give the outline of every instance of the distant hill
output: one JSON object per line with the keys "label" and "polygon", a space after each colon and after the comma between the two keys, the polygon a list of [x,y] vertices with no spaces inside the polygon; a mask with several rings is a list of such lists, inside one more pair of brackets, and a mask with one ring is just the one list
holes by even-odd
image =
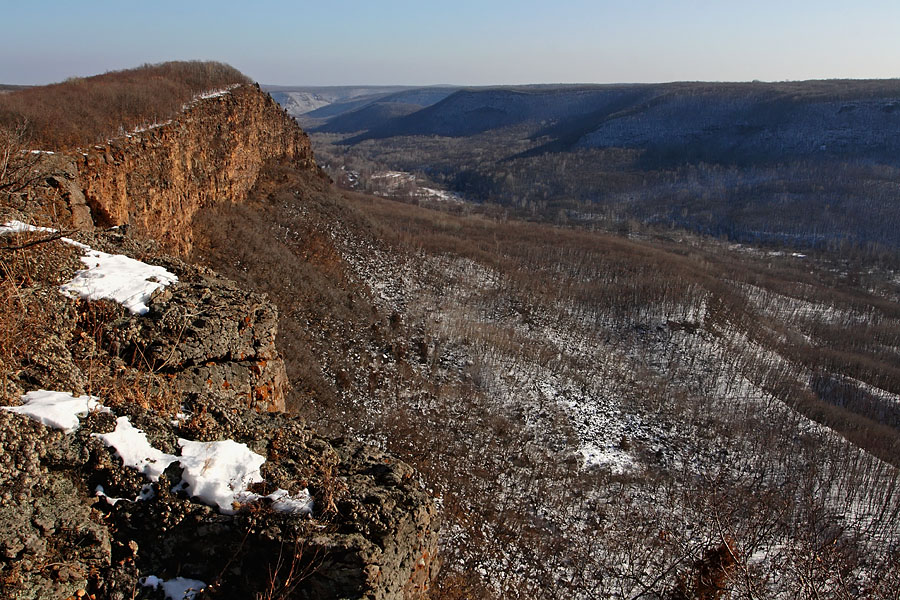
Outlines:
{"label": "distant hill", "polygon": [[341,114],[323,126],[317,129],[318,131],[334,133],[350,133],[366,129],[371,122],[389,121],[419,111],[422,107],[415,104],[388,102],[378,102],[367,104],[360,108]]}
{"label": "distant hill", "polygon": [[261,88],[266,91],[294,117],[298,117],[324,107],[335,104],[342,104],[360,99],[363,104],[393,93],[409,89],[409,86],[313,86],[309,87],[265,85]]}
{"label": "distant hill", "polygon": [[[548,85],[459,89],[417,110],[414,89],[401,92],[408,102],[394,104],[398,97],[356,98],[351,110],[336,111],[336,104],[312,112],[321,116],[309,131],[325,133],[315,151],[339,178],[342,172],[402,171],[416,174],[424,186],[450,191],[472,201],[501,204],[533,217],[626,223],[631,220],[682,227],[738,241],[783,243],[801,247],[830,245],[900,250],[900,192],[896,185],[900,159],[900,79],[785,82],[628,84],[616,85]],[[377,186],[362,181],[353,185],[374,191]]]}
{"label": "distant hill", "polygon": [[414,112],[411,107],[373,110],[369,107],[386,103],[387,98],[357,99],[351,111],[330,114],[322,110],[316,115],[329,120],[315,130],[329,132],[362,132],[348,142],[415,135],[463,137],[512,126],[527,125],[532,138],[545,140],[539,147],[529,150],[530,155],[581,148],[637,148],[649,151],[648,160],[671,162],[741,162],[823,154],[874,158],[895,156],[900,149],[900,80],[880,81],[820,81],[770,84],[758,83],[736,84],[681,83],[656,85],[548,86],[460,90]]}
{"label": "distant hill", "polygon": [[394,122],[394,120],[415,113],[425,108],[440,102],[457,91],[452,88],[423,88],[404,91],[372,99],[367,98],[329,105],[311,112],[307,116],[311,118],[323,118],[328,119],[325,124],[317,128],[318,132],[349,133],[372,129],[381,124]]}
{"label": "distant hill", "polygon": [[[435,86],[417,88],[402,86],[360,86],[306,87],[262,86],[265,90],[305,127],[314,128],[327,125],[322,131],[341,132],[352,132],[369,129],[373,126],[411,113],[436,103],[457,91],[459,87]],[[359,110],[364,112],[344,117]]]}

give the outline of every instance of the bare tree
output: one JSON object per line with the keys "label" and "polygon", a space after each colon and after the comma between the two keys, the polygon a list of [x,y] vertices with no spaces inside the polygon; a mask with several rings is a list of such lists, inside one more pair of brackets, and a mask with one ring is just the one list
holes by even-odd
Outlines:
{"label": "bare tree", "polygon": [[30,140],[27,120],[23,120],[10,127],[0,126],[0,198],[4,199],[23,190],[38,178],[35,168],[40,159],[40,153],[30,152],[28,145]]}

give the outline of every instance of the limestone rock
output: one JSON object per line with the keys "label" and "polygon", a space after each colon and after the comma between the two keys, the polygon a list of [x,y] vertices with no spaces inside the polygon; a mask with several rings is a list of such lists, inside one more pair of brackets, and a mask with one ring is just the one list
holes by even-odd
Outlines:
{"label": "limestone rock", "polygon": [[134,364],[142,363],[157,373],[170,374],[183,393],[194,394],[213,391],[243,399],[247,405],[266,411],[283,411],[287,379],[284,364],[275,347],[278,318],[276,309],[264,296],[245,291],[209,271],[201,271],[177,261],[180,280],[154,296],[148,313],[139,317],[128,316],[112,325],[109,334],[119,355]]}
{"label": "limestone rock", "polygon": [[191,222],[195,213],[202,207],[224,202],[242,202],[255,183],[262,167],[269,160],[285,161],[300,169],[317,170],[307,135],[277,105],[271,98],[254,86],[243,85],[221,96],[196,102],[170,122],[86,150],[78,166],[78,177],[88,204],[92,209],[95,221],[102,226],[130,224],[141,234],[157,239],[168,249],[183,255],[189,253],[192,243]]}

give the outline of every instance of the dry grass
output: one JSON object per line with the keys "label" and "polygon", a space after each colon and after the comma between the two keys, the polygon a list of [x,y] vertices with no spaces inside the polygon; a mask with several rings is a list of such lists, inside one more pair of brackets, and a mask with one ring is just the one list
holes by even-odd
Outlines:
{"label": "dry grass", "polygon": [[154,371],[138,359],[137,364],[127,364],[109,352],[106,337],[111,326],[124,315],[124,308],[112,301],[67,300],[58,291],[59,285],[69,280],[74,272],[82,267],[76,248],[44,233],[26,233],[0,238],[12,250],[0,248],[0,400],[10,403],[21,393],[36,386],[99,396],[107,406],[137,405],[166,414],[177,412],[179,404],[178,394],[169,378]]}
{"label": "dry grass", "polygon": [[66,315],[48,315],[47,292],[56,292],[51,288],[60,284],[65,273],[74,272],[77,263],[70,248],[57,241],[27,245],[31,242],[45,238],[47,234],[35,233],[17,235],[4,236],[1,240],[14,249],[0,249],[0,379],[0,392],[3,400],[8,401],[22,391],[20,386],[29,369],[37,362],[36,349],[44,347],[51,329],[59,316],[64,319]]}
{"label": "dry grass", "polygon": [[145,65],[139,68],[112,72],[85,78],[75,78],[51,85],[23,89],[0,95],[0,126],[13,130],[27,121],[34,145],[43,149],[57,149],[94,144],[136,127],[161,121],[178,113],[183,105],[199,93],[235,84],[250,83],[249,79],[234,68],[218,62],[187,61]]}

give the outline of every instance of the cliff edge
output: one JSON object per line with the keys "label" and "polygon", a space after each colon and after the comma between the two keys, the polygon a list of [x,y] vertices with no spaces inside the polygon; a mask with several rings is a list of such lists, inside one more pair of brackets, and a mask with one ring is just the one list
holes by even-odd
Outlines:
{"label": "cliff edge", "polygon": [[[284,413],[285,368],[275,346],[277,311],[264,295],[246,291],[212,271],[172,257],[191,251],[193,217],[201,208],[244,201],[266,163],[277,162],[319,177],[305,133],[256,86],[243,85],[199,97],[170,120],[77,152],[42,155],[34,167],[41,173],[29,186],[2,199],[0,309],[5,325],[0,347],[3,376],[0,433],[0,592],[6,597],[181,598],[192,586],[200,598],[424,598],[436,569],[438,517],[433,503],[411,468],[381,451],[350,440],[321,438],[298,417]],[[115,277],[134,285],[135,272],[143,291],[124,297],[109,289]]]}

